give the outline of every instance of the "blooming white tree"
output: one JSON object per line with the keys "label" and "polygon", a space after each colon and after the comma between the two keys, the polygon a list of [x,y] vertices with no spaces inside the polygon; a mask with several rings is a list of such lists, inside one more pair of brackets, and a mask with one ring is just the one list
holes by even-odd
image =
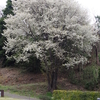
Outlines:
{"label": "blooming white tree", "polygon": [[7,30],[5,30],[3,35],[7,38],[7,42],[6,40],[5,45],[3,48],[6,50],[6,54],[8,58],[12,58],[12,57],[18,62],[22,60],[24,61],[28,61],[28,58],[33,55],[37,57],[41,62],[45,71],[46,71],[48,82],[48,89],[51,90],[56,88],[57,78],[57,73],[59,68],[63,65],[68,67],[73,66],[76,64],[82,63],[83,64],[87,62],[86,54],[88,56],[89,56],[92,49],[92,45],[97,41],[97,37],[93,34],[94,32],[89,24],[89,21],[86,12],[80,8],[78,4],[72,0],[65,0],[67,1],[59,0],[50,1],[46,0],[19,0],[15,1],[13,0],[13,6],[15,15],[13,16],[11,15],[7,16],[7,19],[5,19]]}

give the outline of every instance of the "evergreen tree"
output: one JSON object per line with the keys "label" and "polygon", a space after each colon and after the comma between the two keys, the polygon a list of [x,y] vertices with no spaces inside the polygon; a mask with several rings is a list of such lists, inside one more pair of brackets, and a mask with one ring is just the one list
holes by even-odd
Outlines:
{"label": "evergreen tree", "polygon": [[12,2],[11,0],[7,0],[7,4],[5,10],[4,8],[3,13],[4,17],[5,17],[10,14],[14,15],[13,11]]}
{"label": "evergreen tree", "polygon": [[1,18],[0,19],[0,59],[4,62],[2,64],[4,65],[7,61],[5,55],[5,51],[1,48],[4,46],[4,42],[6,39],[3,35],[2,37],[3,30],[7,28],[5,26],[6,24],[4,20],[7,16],[7,15],[11,14],[14,15],[13,11],[12,2],[11,0],[7,0],[7,4],[5,9],[2,10],[3,14]]}
{"label": "evergreen tree", "polygon": [[3,49],[2,50],[2,46],[4,46],[4,42],[5,38],[3,37],[1,33],[3,33],[3,30],[7,28],[4,26],[5,24],[3,16],[1,19],[0,17],[0,58],[4,57],[5,54],[3,53],[5,53]]}

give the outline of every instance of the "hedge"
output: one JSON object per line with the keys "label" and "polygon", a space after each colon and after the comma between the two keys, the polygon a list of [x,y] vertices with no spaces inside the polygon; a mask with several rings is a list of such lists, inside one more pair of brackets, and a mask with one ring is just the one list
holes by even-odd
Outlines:
{"label": "hedge", "polygon": [[54,92],[53,90],[53,95],[52,100],[97,100],[97,98],[100,98],[100,92],[84,91],[71,91],[59,90],[55,90]]}

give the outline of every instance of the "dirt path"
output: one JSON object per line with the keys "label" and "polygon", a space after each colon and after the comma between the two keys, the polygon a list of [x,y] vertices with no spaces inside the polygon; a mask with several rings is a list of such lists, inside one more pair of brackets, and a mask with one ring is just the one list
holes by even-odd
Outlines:
{"label": "dirt path", "polygon": [[10,92],[5,92],[4,95],[5,97],[16,98],[14,99],[26,100],[40,100],[36,98],[26,97],[28,96],[21,96],[16,94],[8,93]]}

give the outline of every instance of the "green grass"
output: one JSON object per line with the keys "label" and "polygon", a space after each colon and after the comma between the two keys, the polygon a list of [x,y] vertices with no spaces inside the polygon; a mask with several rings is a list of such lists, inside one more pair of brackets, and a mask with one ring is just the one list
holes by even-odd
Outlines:
{"label": "green grass", "polygon": [[22,99],[17,99],[11,98],[3,97],[1,98],[0,99],[1,100],[20,100]]}
{"label": "green grass", "polygon": [[6,86],[0,85],[0,89],[5,91],[9,91],[9,92],[21,95],[26,96],[40,98],[44,96],[49,96],[50,98],[51,94],[48,92],[47,91],[47,84],[45,83],[35,83],[31,84],[26,84],[20,85]]}

